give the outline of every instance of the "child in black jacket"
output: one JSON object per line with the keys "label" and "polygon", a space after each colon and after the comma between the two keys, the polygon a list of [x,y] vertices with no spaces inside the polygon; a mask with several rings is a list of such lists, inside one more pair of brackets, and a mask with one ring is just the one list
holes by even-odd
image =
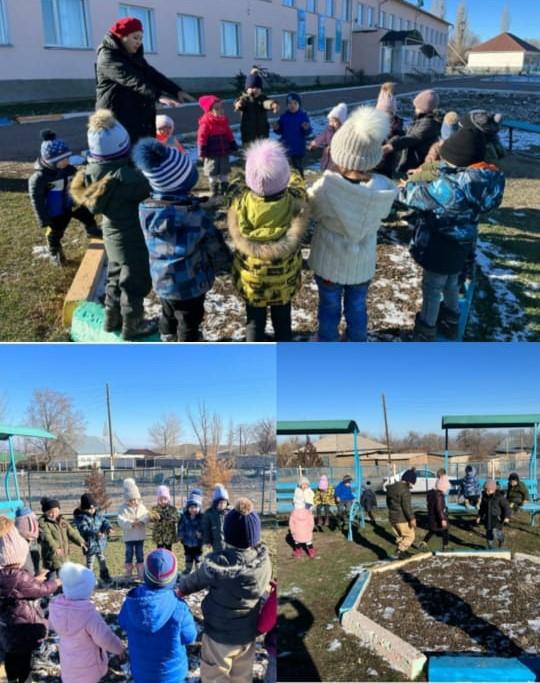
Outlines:
{"label": "child in black jacket", "polygon": [[65,261],[61,241],[72,218],[80,220],[84,227],[89,238],[101,238],[102,234],[93,217],[86,207],[75,207],[69,192],[70,179],[76,174],[76,168],[68,162],[72,154],[65,142],[59,139],[53,131],[46,130],[41,133],[43,139],[40,154],[34,165],[34,172],[28,182],[28,189],[33,208],[39,225],[45,229],[51,261],[57,265],[62,265]]}
{"label": "child in black jacket", "polygon": [[495,540],[497,540],[499,548],[504,544],[504,524],[509,522],[511,515],[511,510],[510,505],[503,492],[497,488],[497,483],[493,480],[487,480],[485,484],[477,520],[477,524],[484,523],[486,530],[487,547],[491,549]]}

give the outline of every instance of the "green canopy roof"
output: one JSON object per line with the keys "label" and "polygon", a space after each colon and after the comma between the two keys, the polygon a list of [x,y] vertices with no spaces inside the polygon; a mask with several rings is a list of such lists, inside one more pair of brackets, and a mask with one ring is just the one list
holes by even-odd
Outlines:
{"label": "green canopy roof", "polygon": [[44,429],[22,426],[11,426],[3,424],[0,424],[0,440],[6,440],[11,436],[52,439],[57,438],[52,434]]}
{"label": "green canopy roof", "polygon": [[467,415],[443,416],[442,421],[442,429],[481,428],[503,428],[526,427],[532,427],[536,424],[540,424],[540,414],[502,414],[498,415]]}
{"label": "green canopy roof", "polygon": [[297,435],[320,434],[332,434],[351,433],[358,432],[358,426],[354,420],[329,420],[311,421],[277,421],[277,435]]}

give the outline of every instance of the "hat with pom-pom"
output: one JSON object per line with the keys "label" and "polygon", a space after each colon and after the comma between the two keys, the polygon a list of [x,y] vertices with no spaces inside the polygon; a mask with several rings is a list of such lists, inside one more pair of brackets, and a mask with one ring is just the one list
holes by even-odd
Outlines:
{"label": "hat with pom-pom", "polygon": [[439,96],[436,91],[430,89],[421,91],[414,99],[413,104],[416,110],[420,113],[427,114],[432,112],[439,104]]}
{"label": "hat with pom-pom", "polygon": [[217,102],[221,101],[220,98],[214,95],[205,95],[200,97],[198,101],[199,105],[204,112],[207,113],[210,111]]}
{"label": "hat with pom-pom", "polygon": [[11,565],[24,565],[29,553],[29,544],[21,535],[17,529],[13,521],[4,516],[0,516],[0,568]]}
{"label": "hat with pom-pom", "polygon": [[284,191],[288,185],[290,177],[290,168],[285,149],[277,140],[261,139],[254,142],[249,146],[246,152],[245,177],[247,186],[257,195],[267,197],[276,195]]}
{"label": "hat with pom-pom", "polygon": [[62,591],[67,598],[73,600],[86,600],[90,598],[94,589],[96,582],[96,578],[92,570],[80,564],[69,562],[65,562],[59,570],[59,576],[62,582]]}
{"label": "hat with pom-pom", "polygon": [[90,116],[88,126],[87,138],[90,156],[99,161],[111,160],[127,156],[131,146],[129,134],[123,125],[115,119],[112,111],[105,109],[100,109]]}
{"label": "hat with pom-pom", "polygon": [[217,483],[214,488],[212,496],[212,503],[216,503],[223,500],[228,501],[229,499],[229,495],[227,490],[221,483]]}
{"label": "hat with pom-pom", "polygon": [[321,475],[318,486],[319,490],[323,491],[327,491],[329,487],[329,484],[327,475]]}
{"label": "hat with pom-pom", "polygon": [[485,135],[478,129],[474,127],[462,127],[445,140],[440,149],[440,153],[441,159],[455,166],[463,168],[484,160],[486,152],[486,146]]}
{"label": "hat with pom-pom", "polygon": [[137,485],[133,478],[126,478],[123,482],[123,497],[126,502],[133,499],[141,499],[141,495]]}
{"label": "hat with pom-pom", "polygon": [[70,157],[72,153],[68,146],[63,140],[59,139],[54,131],[49,129],[41,131],[41,137],[43,141],[40,150],[40,155],[43,162],[47,165],[53,165],[62,160]]}
{"label": "hat with pom-pom", "polygon": [[171,551],[161,548],[151,552],[146,556],[144,564],[144,577],[145,583],[152,588],[175,587],[177,576],[177,561],[175,556]]}
{"label": "hat with pom-pom", "polygon": [[203,499],[201,489],[196,488],[191,490],[189,494],[187,499],[186,506],[187,507],[193,506],[202,507],[202,503]]}
{"label": "hat with pom-pom", "polygon": [[34,540],[38,538],[39,534],[39,529],[37,517],[30,508],[22,507],[16,510],[15,525],[22,537],[28,540]]}
{"label": "hat with pom-pom", "polygon": [[341,102],[331,109],[327,115],[327,119],[334,118],[338,120],[343,124],[346,120],[348,115],[348,108],[346,103]]}
{"label": "hat with pom-pom", "polygon": [[224,521],[224,538],[226,543],[237,548],[244,549],[255,546],[260,542],[261,532],[261,523],[258,514],[254,511],[253,504],[248,498],[239,498],[233,509],[226,514]]}
{"label": "hat with pom-pom", "polygon": [[436,482],[436,489],[440,491],[446,495],[451,487],[451,483],[449,479],[448,475],[445,474],[440,476]]}
{"label": "hat with pom-pom", "polygon": [[187,154],[174,147],[165,146],[153,138],[143,138],[134,146],[132,157],[135,164],[148,180],[154,192],[162,194],[184,194],[189,192],[197,182],[198,176],[196,168]]}
{"label": "hat with pom-pom", "polygon": [[375,168],[382,158],[382,144],[389,134],[390,122],[388,115],[372,107],[358,107],[332,137],[330,151],[333,162],[339,167],[347,170],[366,171]]}
{"label": "hat with pom-pom", "polygon": [[245,86],[246,90],[249,88],[256,88],[263,89],[263,82],[262,77],[258,69],[252,69],[250,73],[246,78],[245,82]]}
{"label": "hat with pom-pom", "polygon": [[377,110],[385,112],[390,115],[395,116],[397,109],[397,102],[395,97],[393,93],[386,89],[381,88],[378,97],[376,105]]}

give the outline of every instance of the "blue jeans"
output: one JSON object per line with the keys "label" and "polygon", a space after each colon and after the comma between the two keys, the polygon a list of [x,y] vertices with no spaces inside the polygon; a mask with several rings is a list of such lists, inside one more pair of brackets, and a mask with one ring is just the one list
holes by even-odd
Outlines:
{"label": "blue jeans", "polygon": [[144,541],[125,541],[125,564],[132,564],[134,553],[136,558],[136,562],[140,564],[144,562]]}
{"label": "blue jeans", "polygon": [[318,317],[319,324],[318,339],[323,342],[336,342],[340,340],[338,329],[342,313],[342,299],[343,301],[343,309],[347,326],[347,336],[350,341],[357,342],[367,341],[367,315],[366,298],[370,282],[354,285],[342,285],[325,280],[316,275],[315,277],[319,292]]}

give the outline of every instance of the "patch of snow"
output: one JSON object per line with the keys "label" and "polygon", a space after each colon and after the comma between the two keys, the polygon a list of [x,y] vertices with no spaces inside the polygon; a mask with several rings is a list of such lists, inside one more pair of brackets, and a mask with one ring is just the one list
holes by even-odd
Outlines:
{"label": "patch of snow", "polygon": [[334,639],[329,645],[327,649],[329,652],[333,652],[341,648],[342,646],[341,642],[338,639]]}
{"label": "patch of snow", "polygon": [[382,618],[388,620],[392,619],[393,616],[395,612],[395,609],[391,607],[386,607],[382,615]]}
{"label": "patch of snow", "polygon": [[49,256],[49,251],[47,246],[36,245],[38,246],[33,246],[32,250],[32,254],[34,258],[43,259],[47,259]]}
{"label": "patch of snow", "polygon": [[529,620],[528,623],[529,627],[534,631],[538,633],[540,633],[540,618],[538,618],[533,620]]}
{"label": "patch of snow", "polygon": [[293,586],[279,593],[283,596],[285,596],[298,595],[304,593],[303,589],[297,586]]}
{"label": "patch of snow", "polygon": [[367,673],[368,676],[375,677],[379,677],[379,673],[374,669],[372,668],[368,668]]}
{"label": "patch of snow", "polygon": [[332,630],[335,628],[335,624],[328,624],[327,623],[326,628],[327,631]]}

